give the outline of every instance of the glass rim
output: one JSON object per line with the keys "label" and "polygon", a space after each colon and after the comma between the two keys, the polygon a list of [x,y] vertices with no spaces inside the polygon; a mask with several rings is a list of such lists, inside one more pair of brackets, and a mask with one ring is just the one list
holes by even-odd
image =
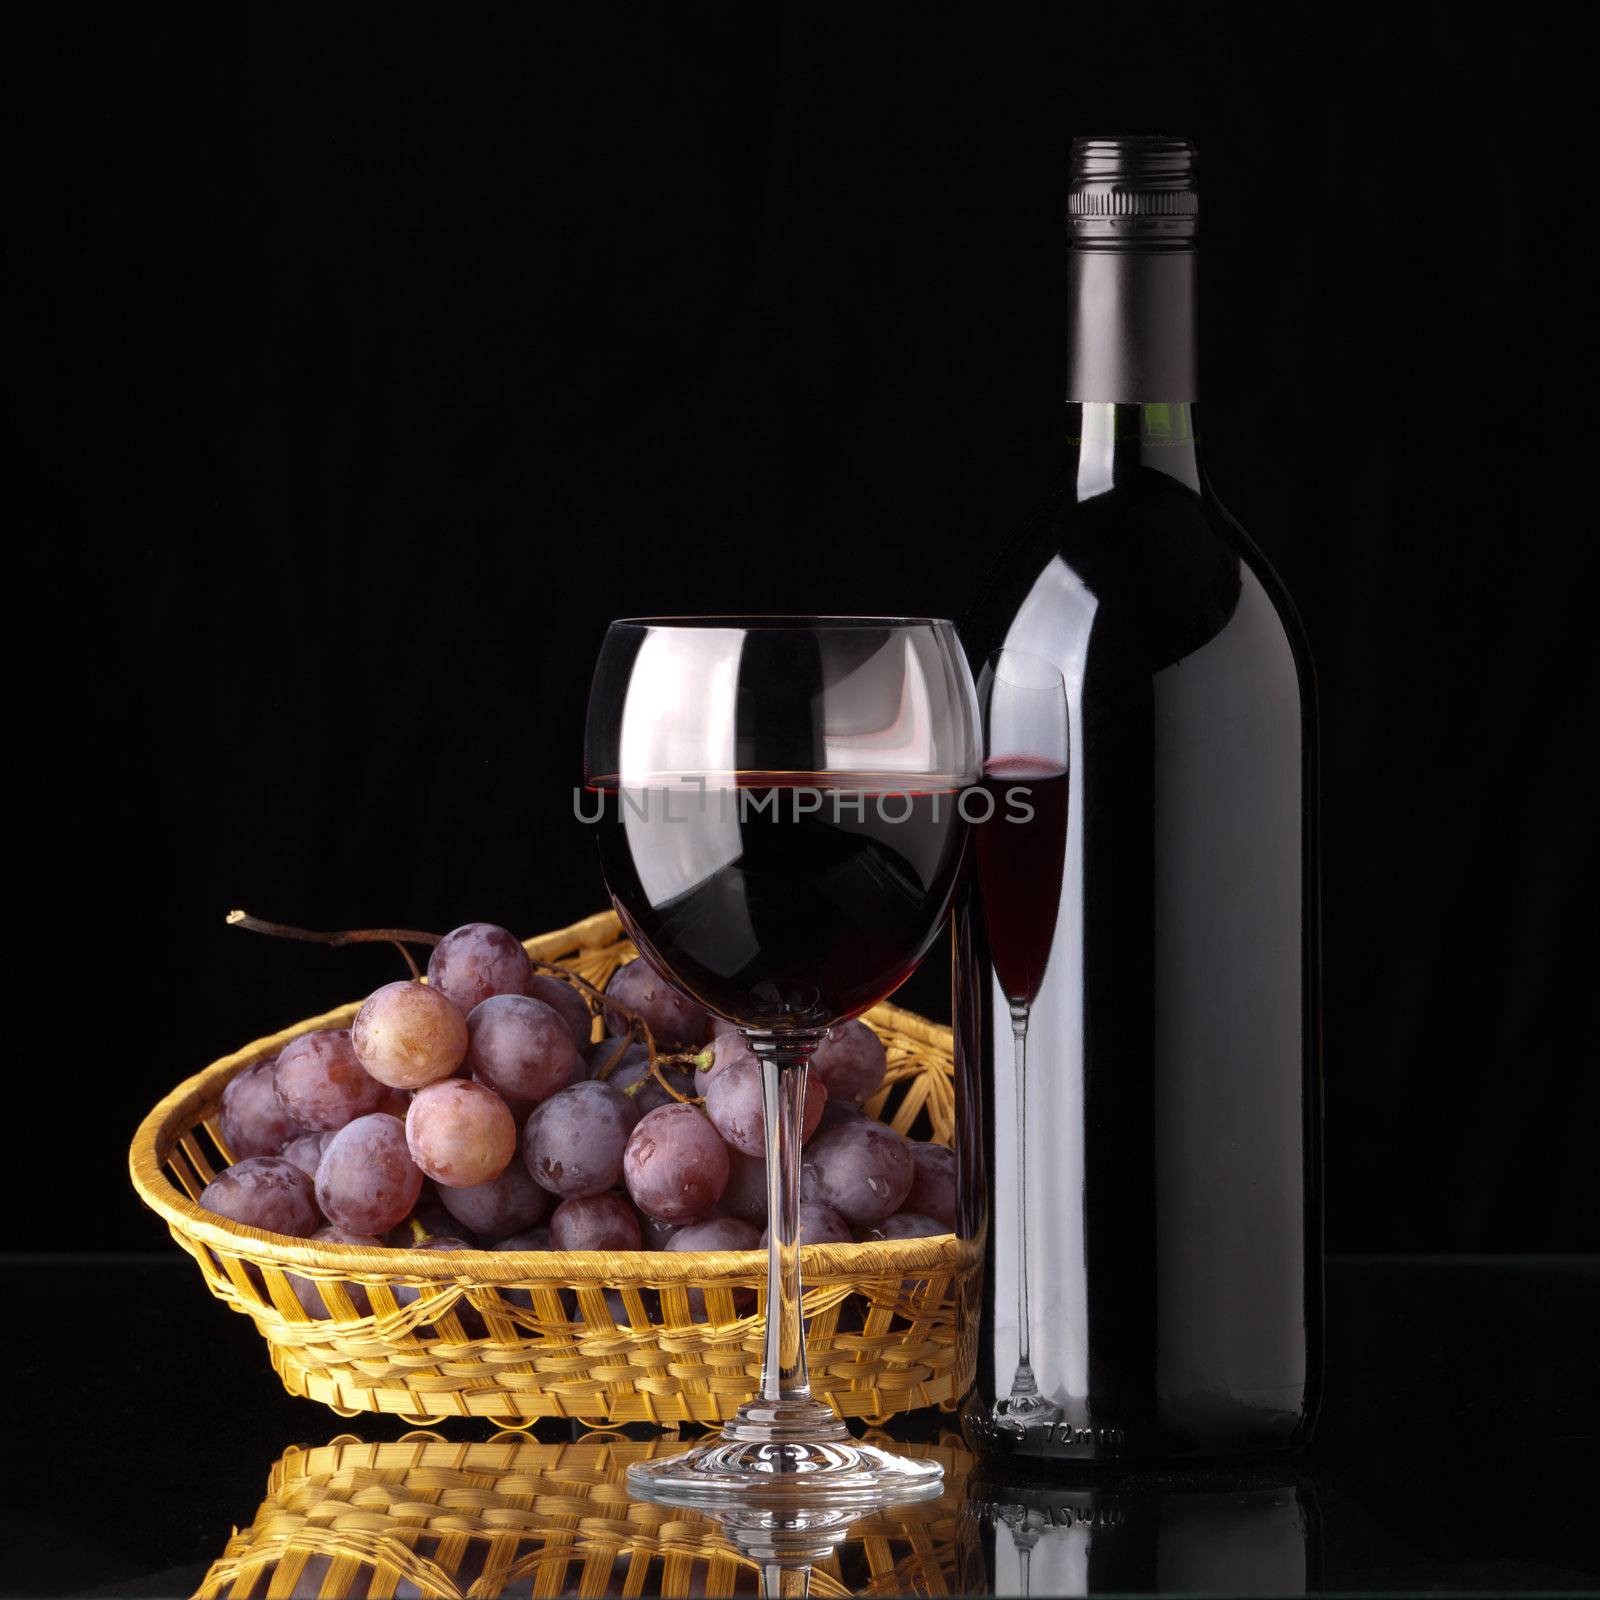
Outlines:
{"label": "glass rim", "polygon": [[611,620],[607,628],[671,628],[684,629],[721,627],[759,631],[801,631],[821,629],[918,628],[956,628],[951,619],[933,617],[864,615],[728,613],[724,614],[691,614],[623,617]]}

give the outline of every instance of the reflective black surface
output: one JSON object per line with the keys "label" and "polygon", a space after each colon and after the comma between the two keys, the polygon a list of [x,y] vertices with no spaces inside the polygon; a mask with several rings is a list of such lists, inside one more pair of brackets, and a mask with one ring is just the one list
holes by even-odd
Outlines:
{"label": "reflective black surface", "polygon": [[[1599,1470],[1600,1261],[1590,1258],[1388,1258],[1335,1258],[1329,1265],[1328,1396],[1316,1444],[1303,1458],[1247,1468],[1032,1481],[971,1471],[962,1504],[927,1507],[929,1550],[970,1593],[997,1582],[1018,1593],[1017,1528],[1029,1540],[1030,1593],[1366,1591],[1585,1592],[1600,1586],[1594,1529]],[[208,1298],[188,1260],[173,1253],[143,1257],[10,1258],[5,1261],[6,1494],[0,1498],[0,1594],[192,1595],[236,1528],[248,1528],[267,1494],[269,1472],[290,1446],[400,1439],[414,1430],[398,1419],[338,1416],[282,1392],[252,1326]],[[952,1418],[936,1412],[897,1421],[894,1436],[954,1451]],[[432,1432],[462,1442],[489,1439],[489,1427],[446,1423]],[[538,1442],[567,1442],[582,1430],[555,1425],[538,1428]],[[868,1572],[841,1546],[846,1577]],[[531,1593],[527,1575],[505,1592]]]}

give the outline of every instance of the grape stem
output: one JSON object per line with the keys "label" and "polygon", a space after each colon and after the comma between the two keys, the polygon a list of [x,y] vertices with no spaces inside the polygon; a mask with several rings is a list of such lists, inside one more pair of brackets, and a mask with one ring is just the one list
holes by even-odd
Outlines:
{"label": "grape stem", "polygon": [[226,925],[273,936],[339,947],[362,943],[388,942],[394,945],[407,963],[413,979],[420,979],[421,972],[406,946],[410,944],[437,945],[443,936],[415,930],[386,928],[321,932],[273,922],[255,917],[237,908],[229,912],[225,919]]}

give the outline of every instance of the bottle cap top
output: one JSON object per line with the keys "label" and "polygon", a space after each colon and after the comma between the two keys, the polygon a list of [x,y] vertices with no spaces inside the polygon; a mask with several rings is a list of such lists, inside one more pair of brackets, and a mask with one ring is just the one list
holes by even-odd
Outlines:
{"label": "bottle cap top", "polygon": [[1187,248],[1196,236],[1198,225],[1197,150],[1189,139],[1153,135],[1078,137],[1072,142],[1068,212],[1075,245],[1091,248]]}

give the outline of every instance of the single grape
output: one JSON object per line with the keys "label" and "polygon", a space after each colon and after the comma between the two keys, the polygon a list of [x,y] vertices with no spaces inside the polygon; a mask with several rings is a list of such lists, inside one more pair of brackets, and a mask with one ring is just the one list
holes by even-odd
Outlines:
{"label": "single grape", "polygon": [[931,1217],[903,1211],[862,1229],[859,1236],[862,1242],[939,1236],[952,1232],[948,1225]]}
{"label": "single grape", "polygon": [[[623,1041],[620,1037],[609,1034],[587,1046],[583,1054],[587,1076],[602,1081],[609,1081],[610,1076],[632,1062],[648,1058],[648,1047],[639,1041]],[[605,1071],[609,1063],[610,1071]]]}
{"label": "single grape", "polygon": [[956,1159],[953,1149],[936,1143],[911,1142],[910,1151],[914,1166],[913,1184],[901,1206],[903,1212],[932,1218],[944,1224],[943,1232],[953,1229],[956,1219]]}
{"label": "single grape", "polygon": [[811,1073],[825,1084],[831,1098],[862,1102],[874,1095],[882,1087],[888,1058],[884,1044],[868,1025],[857,1019],[833,1029],[811,1058]]}
{"label": "single grape", "polygon": [[357,1233],[382,1234],[410,1214],[422,1189],[423,1175],[408,1152],[405,1123],[385,1113],[374,1113],[357,1119],[332,1135],[324,1149],[316,1177],[316,1199],[327,1219],[338,1227]]}
{"label": "single grape", "polygon": [[274,1073],[274,1089],[286,1109],[304,1128],[332,1132],[358,1117],[381,1109],[390,1089],[366,1072],[354,1053],[349,1030],[317,1030],[294,1038],[281,1052]]}
{"label": "single grape", "polygon": [[540,999],[518,995],[498,995],[481,1002],[468,1017],[469,1044],[466,1061],[475,1079],[506,1098],[532,1107],[581,1077],[583,1064],[566,1022],[557,1011]]}
{"label": "single grape", "polygon": [[850,1121],[872,1120],[858,1103],[849,1100],[835,1099],[831,1094],[825,1104],[818,1124],[819,1130],[826,1130]]}
{"label": "single grape", "polygon": [[528,994],[532,968],[525,952],[513,933],[488,923],[470,923],[452,930],[435,946],[428,963],[429,987],[451,1001],[464,1016],[491,995]]}
{"label": "single grape", "polygon": [[214,1214],[268,1232],[295,1237],[307,1237],[320,1225],[311,1182],[296,1164],[275,1156],[248,1157],[223,1170],[201,1193],[197,1204]]}
{"label": "single grape", "polygon": [[708,1118],[695,1106],[675,1102],[645,1114],[627,1142],[623,1170],[629,1194],[639,1209],[663,1221],[684,1222],[707,1210],[719,1200],[729,1177],[728,1149]]}
{"label": "single grape", "polygon": [[[753,1054],[728,1061],[714,1070],[705,1089],[705,1113],[730,1146],[751,1156],[765,1156],[766,1139],[763,1103],[763,1068]],[[820,1082],[808,1075],[802,1117],[802,1143],[812,1135],[822,1114],[828,1091]]]}
{"label": "single grape", "polygon": [[643,1247],[639,1222],[628,1202],[616,1193],[602,1193],[567,1199],[555,1208],[549,1224],[552,1247],[557,1250],[638,1250]]}
{"label": "single grape", "polygon": [[911,1186],[915,1170],[907,1141],[897,1131],[867,1118],[846,1122],[816,1136],[803,1153],[801,1172],[801,1198],[830,1206],[856,1227],[871,1225],[899,1210]]}
{"label": "single grape", "polygon": [[275,1155],[305,1130],[279,1100],[274,1087],[275,1058],[246,1068],[229,1081],[221,1096],[219,1122],[222,1140],[235,1161],[256,1156]]}
{"label": "single grape", "polygon": [[[617,968],[606,987],[606,994],[642,1018],[658,1044],[694,1048],[706,1042],[710,1025],[709,1013],[680,993],[640,958]],[[627,1031],[628,1020],[618,1012],[608,1008],[605,1017],[607,1033],[620,1035]]]}
{"label": "single grape", "polygon": [[765,1227],[768,1216],[766,1163],[764,1157],[754,1157],[734,1149],[729,1150],[729,1179],[718,1204],[729,1214],[759,1227]]}
{"label": "single grape", "polygon": [[437,1194],[446,1212],[478,1236],[491,1241],[522,1233],[545,1219],[554,1203],[551,1193],[536,1183],[522,1161],[513,1158],[499,1176],[479,1185],[468,1187],[442,1187]]}
{"label": "single grape", "polygon": [[[606,1081],[631,1098],[641,1115],[666,1104],[676,1103],[674,1097],[656,1078],[650,1068],[647,1049],[640,1045],[640,1055],[615,1069]],[[673,1085],[681,1095],[690,1096],[698,1092],[691,1075],[671,1066],[662,1066],[660,1070],[667,1083]]]}
{"label": "single grape", "polygon": [[701,1069],[702,1083],[708,1083],[711,1077],[725,1067],[737,1062],[758,1062],[757,1058],[743,1034],[734,1028],[714,1036],[708,1048],[710,1056],[710,1062]]}
{"label": "single grape", "polygon": [[721,1217],[692,1223],[677,1229],[665,1247],[670,1252],[699,1251],[734,1251],[757,1249],[763,1241],[753,1224],[734,1217]]}
{"label": "single grape", "polygon": [[440,993],[412,980],[387,984],[374,992],[360,1009],[351,1028],[352,1041],[357,1059],[371,1076],[392,1087],[406,1089],[421,1087],[453,1075],[466,1056],[468,1034],[465,1016]]}
{"label": "single grape", "polygon": [[314,1180],[322,1149],[328,1135],[321,1132],[309,1132],[299,1136],[284,1147],[281,1153],[282,1158],[292,1162]]}
{"label": "single grape", "polygon": [[[286,1271],[285,1277],[307,1315],[316,1320],[325,1320],[335,1315],[323,1300],[320,1281]],[[324,1226],[311,1235],[312,1241],[381,1247],[382,1240],[370,1235],[351,1233],[336,1227]],[[370,1299],[364,1287],[357,1283],[344,1283],[344,1288],[356,1316],[368,1316],[371,1311]]]}
{"label": "single grape", "polygon": [[684,1225],[665,1222],[641,1211],[637,1213],[641,1231],[643,1247],[649,1250],[664,1250],[670,1240]]}
{"label": "single grape", "polygon": [[512,1113],[500,1097],[480,1083],[451,1078],[415,1092],[405,1123],[407,1142],[414,1161],[423,1173],[444,1187],[470,1188],[497,1179],[517,1153],[518,1136]]}
{"label": "single grape", "polygon": [[519,1234],[498,1241],[490,1245],[489,1249],[496,1252],[523,1251],[546,1251],[553,1248],[551,1241],[551,1229],[547,1226],[538,1226]]}
{"label": "single grape", "polygon": [[574,986],[551,974],[532,973],[526,993],[548,1005],[560,1015],[570,1028],[576,1046],[580,1052],[590,1046],[593,1019],[586,999]]}
{"label": "single grape", "polygon": [[639,1116],[631,1100],[609,1084],[583,1080],[557,1093],[534,1110],[522,1133],[522,1153],[528,1169],[539,1184],[566,1199],[594,1195],[616,1187],[622,1178],[624,1152]]}
{"label": "single grape", "polygon": [[[802,1245],[846,1243],[854,1243],[854,1237],[847,1222],[837,1211],[826,1205],[803,1200],[798,1209],[797,1228],[798,1242]],[[763,1230],[760,1242],[764,1248],[768,1242],[769,1232]]]}

